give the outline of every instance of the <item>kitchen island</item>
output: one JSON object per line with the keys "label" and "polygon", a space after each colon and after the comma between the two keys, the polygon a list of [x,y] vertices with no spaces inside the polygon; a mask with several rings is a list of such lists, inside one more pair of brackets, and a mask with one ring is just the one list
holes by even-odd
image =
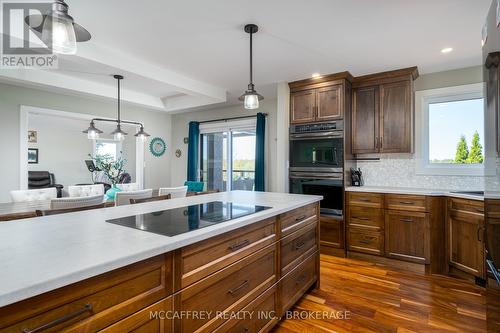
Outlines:
{"label": "kitchen island", "polygon": [[[280,315],[289,308],[312,286],[319,283],[319,197],[287,194],[236,191],[74,213],[0,223],[0,332],[134,332],[219,332],[234,331],[236,326],[243,331],[255,332],[268,331],[278,320]],[[215,201],[264,206],[268,208],[253,214],[175,235],[170,237],[106,222],[113,220],[177,209],[189,206],[209,203]]]}

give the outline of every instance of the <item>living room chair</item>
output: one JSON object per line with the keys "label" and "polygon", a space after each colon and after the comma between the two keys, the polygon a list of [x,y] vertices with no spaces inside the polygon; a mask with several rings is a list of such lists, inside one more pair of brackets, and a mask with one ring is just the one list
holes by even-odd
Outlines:
{"label": "living room chair", "polygon": [[63,198],[51,199],[50,209],[71,209],[97,205],[104,203],[104,196],[102,193],[101,195],[82,197],[75,197]]}
{"label": "living room chair", "polygon": [[188,189],[188,186],[180,186],[182,187],[164,188],[160,188],[159,191],[159,195],[166,195],[170,194],[171,196],[171,198],[177,198],[186,197]]}
{"label": "living room chair", "polygon": [[169,194],[170,195],[155,196],[150,198],[138,199],[130,199],[130,204],[136,204],[149,202],[153,202],[171,199],[171,195]]}
{"label": "living room chair", "polygon": [[68,187],[68,191],[69,197],[88,197],[93,196],[104,195],[104,185],[102,184],[96,184],[94,185],[80,185],[70,186]]}
{"label": "living room chair", "polygon": [[23,202],[40,201],[49,200],[57,198],[57,189],[54,187],[50,188],[46,188],[26,190],[15,190],[10,192],[12,202]]}
{"label": "living room chair", "polygon": [[55,182],[55,178],[54,174],[47,171],[28,171],[28,189],[56,188],[57,192],[57,197],[62,197],[62,193],[63,185],[57,184]]}
{"label": "living room chair", "polygon": [[153,193],[153,189],[148,189],[144,190],[134,191],[129,191],[117,192],[115,195],[115,206],[118,206],[129,205],[131,200],[132,199],[137,200],[135,199],[140,199],[151,198]]}
{"label": "living room chair", "polygon": [[141,190],[138,183],[125,183],[121,184],[116,184],[116,185],[120,190],[124,192],[137,191]]}

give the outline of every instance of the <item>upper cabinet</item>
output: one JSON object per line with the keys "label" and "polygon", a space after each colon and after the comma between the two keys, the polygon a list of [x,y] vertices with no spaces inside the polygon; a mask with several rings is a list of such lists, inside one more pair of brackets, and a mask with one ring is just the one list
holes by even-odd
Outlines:
{"label": "upper cabinet", "polygon": [[418,76],[417,67],[354,78],[353,93],[351,144],[353,154],[394,153],[413,153],[414,88],[414,81]]}
{"label": "upper cabinet", "polygon": [[350,104],[346,99],[350,97],[351,82],[352,78],[348,72],[325,76],[319,79],[310,79],[294,82],[289,84],[291,93],[290,104],[290,124],[296,124],[338,120],[343,119],[346,108]]}

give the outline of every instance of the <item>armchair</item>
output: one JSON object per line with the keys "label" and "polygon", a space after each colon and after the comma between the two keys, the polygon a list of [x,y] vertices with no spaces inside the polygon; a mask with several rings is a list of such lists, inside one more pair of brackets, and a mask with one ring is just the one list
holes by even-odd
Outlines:
{"label": "armchair", "polygon": [[57,191],[57,197],[60,198],[62,197],[62,193],[63,185],[57,184],[55,182],[55,178],[54,174],[50,173],[47,171],[28,171],[28,189],[35,189],[50,188],[54,187]]}

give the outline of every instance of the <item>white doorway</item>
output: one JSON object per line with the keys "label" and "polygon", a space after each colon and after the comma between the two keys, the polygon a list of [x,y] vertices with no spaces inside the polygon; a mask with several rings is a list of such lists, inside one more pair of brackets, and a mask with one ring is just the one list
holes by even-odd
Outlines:
{"label": "white doorway", "polygon": [[[86,169],[85,160],[90,158],[89,154],[94,155],[96,151],[96,140],[88,140],[86,135],[82,131],[88,127],[91,119],[97,117],[93,115],[77,113],[27,106],[20,106],[20,170],[19,189],[28,189],[28,170],[48,171],[55,174],[56,182],[65,186],[74,185],[78,183],[90,183],[92,174]],[[127,170],[132,176],[133,181],[139,183],[142,189],[144,182],[144,145],[143,141],[134,137],[138,127],[134,125],[121,126],[129,133],[124,143],[118,143],[116,154],[123,152],[129,161]],[[112,123],[99,123],[97,127],[105,132],[98,141],[112,141],[109,133],[113,130]],[[34,124],[42,130],[37,136],[37,143],[28,142],[28,131],[32,131]],[[30,149],[37,149],[38,163],[28,163],[28,151]],[[52,170],[45,169],[58,169],[57,174]]]}

